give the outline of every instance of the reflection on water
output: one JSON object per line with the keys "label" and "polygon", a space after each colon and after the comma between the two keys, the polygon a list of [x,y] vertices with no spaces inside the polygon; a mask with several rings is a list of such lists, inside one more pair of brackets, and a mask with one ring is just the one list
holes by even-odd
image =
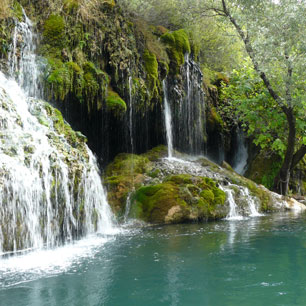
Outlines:
{"label": "reflection on water", "polygon": [[51,251],[43,251],[0,260],[0,281],[1,285],[0,296],[1,305],[32,306],[48,305],[52,306],[91,305],[147,305],[263,305],[306,305],[306,270],[304,266],[306,251],[306,223],[303,216],[285,214],[267,216],[237,221],[224,221],[201,224],[182,225],[148,228],[142,229],[135,232],[128,230],[114,238],[97,237]]}

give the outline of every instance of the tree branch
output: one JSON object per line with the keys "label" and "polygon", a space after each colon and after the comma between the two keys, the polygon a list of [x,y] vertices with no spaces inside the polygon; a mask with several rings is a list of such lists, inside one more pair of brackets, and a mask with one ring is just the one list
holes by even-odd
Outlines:
{"label": "tree branch", "polygon": [[240,37],[243,41],[247,52],[251,59],[254,66],[254,68],[259,75],[263,81],[271,96],[276,102],[282,109],[283,109],[284,113],[287,108],[283,103],[281,98],[280,97],[274,90],[268,78],[264,72],[259,68],[259,65],[255,57],[253,48],[250,41],[248,33],[246,35],[245,33],[237,22],[236,20],[231,14],[226,5],[226,1],[222,0],[222,5],[224,14],[230,21],[233,24],[237,31]]}
{"label": "tree branch", "polygon": [[298,151],[296,151],[296,152],[293,156],[291,166],[291,172],[303,158],[306,154],[306,145],[302,145]]}

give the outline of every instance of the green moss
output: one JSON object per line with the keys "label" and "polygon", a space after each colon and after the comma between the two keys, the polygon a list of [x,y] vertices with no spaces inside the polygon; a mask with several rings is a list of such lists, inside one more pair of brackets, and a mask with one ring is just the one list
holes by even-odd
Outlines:
{"label": "green moss", "polygon": [[192,184],[192,176],[188,174],[180,174],[178,175],[174,175],[167,178],[166,177],[166,181],[168,181],[172,182],[176,184]]}
{"label": "green moss", "polygon": [[211,106],[207,115],[207,128],[208,132],[212,132],[217,131],[221,132],[224,128],[224,123],[221,117],[217,111],[215,107]]}
{"label": "green moss", "polygon": [[111,112],[116,116],[121,116],[126,112],[127,108],[125,101],[122,99],[120,97],[117,93],[111,90],[108,90],[108,94],[106,100],[106,106],[107,110]]}
{"label": "green moss", "polygon": [[201,197],[204,202],[211,204],[213,203],[215,198],[214,195],[213,191],[209,189],[205,189],[207,190],[203,190],[200,194]]}
{"label": "green moss", "polygon": [[146,157],[151,161],[156,161],[161,158],[166,157],[168,154],[168,148],[166,146],[162,145],[155,147],[146,153],[143,154],[144,157]]}
{"label": "green moss", "polygon": [[70,63],[68,66],[59,59],[53,58],[48,58],[49,72],[47,76],[47,82],[49,86],[50,90],[51,88],[56,99],[63,100],[69,91],[71,87],[71,76],[69,68],[70,68]]}
{"label": "green moss", "polygon": [[144,156],[132,154],[120,153],[122,154],[117,155],[113,162],[108,165],[106,169],[106,176],[121,175],[130,175],[131,173],[132,172],[138,174],[143,174],[147,172],[150,168],[151,163],[150,162],[148,158]]}
{"label": "green moss", "polygon": [[115,0],[104,0],[102,4],[109,9],[113,9],[116,5],[116,4]]}
{"label": "green moss", "polygon": [[66,42],[65,31],[65,27],[66,27],[64,18],[59,15],[50,15],[50,17],[45,21],[44,26],[43,35],[44,39],[49,45],[58,47],[62,47],[64,46]]}
{"label": "green moss", "polygon": [[132,206],[130,215],[135,218],[143,220],[146,222],[159,223],[163,223],[165,220],[165,215],[167,215],[169,209],[174,206],[179,205],[178,198],[178,188],[175,184],[171,182],[160,184],[152,186],[147,186],[139,188],[133,196],[132,200],[134,204]]}
{"label": "green moss", "polygon": [[201,219],[212,219],[225,216],[225,210],[219,208],[224,206],[226,195],[221,189],[217,188],[215,182],[208,178],[183,174],[167,177],[161,184],[145,186],[138,189],[132,199],[131,217],[139,218],[147,222],[155,223],[174,222],[183,222],[188,220]]}
{"label": "green moss", "polygon": [[157,79],[158,77],[158,63],[155,55],[148,50],[145,50],[143,57],[145,65],[146,72],[150,75],[150,77]]}
{"label": "green moss", "polygon": [[158,76],[158,63],[155,54],[151,53],[149,50],[145,50],[144,55],[143,53],[143,57],[146,73],[147,71],[147,79],[149,84],[148,84],[153,96],[158,96],[158,85],[159,81]]}
{"label": "green moss", "polygon": [[185,30],[181,29],[173,32],[168,32],[162,35],[161,37],[161,41],[165,44],[167,45],[167,49],[168,55],[170,59],[170,69],[176,74],[178,74],[181,65],[184,64],[184,54],[189,53],[191,53],[191,49],[188,36]]}
{"label": "green moss", "polygon": [[117,155],[113,162],[108,165],[105,171],[104,181],[108,189],[108,201],[112,208],[115,213],[119,216],[123,215],[125,209],[126,201],[127,197],[129,193],[133,188],[137,188],[141,186],[145,178],[144,174],[151,171],[151,163],[148,158],[140,155],[128,154],[124,153]]}
{"label": "green moss", "polygon": [[81,150],[85,150],[85,147],[82,147],[82,143],[83,144],[87,141],[86,137],[79,132],[75,132],[68,123],[65,122],[63,117],[60,111],[47,103],[45,103],[45,108],[47,112],[48,116],[53,122],[53,126],[57,133],[61,135],[64,135],[69,144],[74,148],[78,147]]}
{"label": "green moss", "polygon": [[160,169],[157,169],[153,170],[147,173],[147,175],[151,177],[152,178],[157,178],[160,174],[161,173]]}
{"label": "green moss", "polygon": [[78,0],[64,0],[63,5],[64,5],[64,9],[66,12],[71,14],[72,13],[78,9],[79,8],[79,4]]}

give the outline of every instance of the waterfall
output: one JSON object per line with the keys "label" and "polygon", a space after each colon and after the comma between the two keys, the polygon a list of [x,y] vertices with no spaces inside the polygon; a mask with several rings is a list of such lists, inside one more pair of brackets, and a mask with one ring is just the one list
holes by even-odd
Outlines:
{"label": "waterfall", "polygon": [[38,88],[37,83],[39,75],[36,63],[34,37],[30,20],[24,15],[25,22],[16,22],[13,42],[9,56],[10,73],[16,80],[8,79],[0,72],[0,199],[0,252],[13,251],[21,249],[49,247],[53,247],[76,238],[96,232],[107,234],[113,232],[114,226],[113,218],[107,202],[106,197],[95,158],[84,142],[80,140],[83,136],[72,131],[68,124],[63,121],[61,114],[47,103],[30,97],[38,95]]}
{"label": "waterfall", "polygon": [[134,147],[133,130],[133,104],[132,87],[132,76],[130,76],[129,79],[129,100],[130,104],[129,115],[129,129],[130,135],[131,149],[131,153],[134,153]]}
{"label": "waterfall", "polygon": [[237,205],[234,199],[234,190],[230,188],[223,187],[222,190],[226,192],[227,198],[227,202],[229,206],[229,212],[226,218],[228,220],[242,220],[243,218],[243,216],[239,214]]}
{"label": "waterfall", "polygon": [[233,169],[239,174],[243,175],[246,169],[248,156],[248,152],[247,147],[245,142],[245,138],[243,132],[244,131],[240,128],[238,128],[237,135],[237,149],[233,163]]}
{"label": "waterfall", "polygon": [[254,217],[262,216],[263,215],[258,212],[258,203],[257,205],[255,197],[251,196],[248,188],[242,188],[242,192],[243,196],[247,198],[248,200],[249,216]]}
{"label": "waterfall", "polygon": [[203,75],[198,65],[191,59],[189,54],[185,54],[185,64],[181,67],[182,82],[181,86],[176,79],[171,82],[169,88],[170,88],[168,97],[171,102],[173,113],[173,141],[176,147],[179,151],[194,155],[203,155],[205,152],[206,131],[205,122],[205,104],[204,93],[202,86]]}
{"label": "waterfall", "polygon": [[13,36],[13,40],[8,57],[9,61],[9,68],[10,76],[16,79],[17,83],[22,87],[27,95],[31,97],[40,97],[39,90],[39,61],[36,55],[36,42],[37,38],[33,30],[33,25],[31,21],[27,16],[23,9],[24,21],[19,22],[18,20],[14,20],[15,24],[14,32]]}
{"label": "waterfall", "polygon": [[164,101],[164,116],[166,131],[167,140],[168,152],[168,158],[172,158],[173,156],[173,145],[172,126],[172,119],[171,110],[170,106],[168,102],[168,98],[167,85],[166,80],[163,80]]}
{"label": "waterfall", "polygon": [[[256,198],[251,195],[248,188],[240,186],[234,184],[230,184],[226,186],[219,186],[219,188],[226,192],[227,198],[227,202],[229,206],[229,212],[226,218],[228,220],[243,220],[245,216],[250,217],[254,217],[263,216],[258,211],[258,204]],[[247,207],[243,208],[238,207],[236,198],[239,200],[248,204]]]}
{"label": "waterfall", "polygon": [[127,223],[128,221],[128,217],[130,212],[131,204],[131,197],[132,193],[130,192],[127,197],[125,211],[123,221],[124,219],[124,223]]}

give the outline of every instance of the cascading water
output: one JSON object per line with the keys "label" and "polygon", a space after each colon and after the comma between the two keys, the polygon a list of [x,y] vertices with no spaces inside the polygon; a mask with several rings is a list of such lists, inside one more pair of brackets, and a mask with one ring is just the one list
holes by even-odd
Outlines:
{"label": "cascading water", "polygon": [[205,140],[206,136],[205,119],[205,105],[204,92],[202,88],[202,83],[203,75],[197,64],[191,59],[189,54],[185,54],[185,63],[182,67],[181,73],[183,77],[183,87],[179,87],[175,82],[172,84],[171,93],[168,97],[173,107],[173,141],[174,145],[179,151],[194,155],[203,155],[205,152]]}
{"label": "cascading water", "polygon": [[227,188],[223,188],[227,195],[227,202],[229,205],[229,210],[230,208],[228,215],[226,219],[229,220],[242,220],[243,218],[243,216],[238,213],[238,208],[234,199],[234,190]]}
{"label": "cascading water", "polygon": [[[248,188],[240,186],[234,184],[230,184],[226,186],[219,186],[227,195],[227,202],[229,206],[229,212],[226,219],[229,220],[240,220],[244,219],[244,216],[253,217],[263,216],[258,211],[258,206],[256,198],[250,195]],[[240,201],[247,202],[247,206],[243,210],[239,208],[236,202],[237,200],[234,198],[240,198]]]}
{"label": "cascading water", "polygon": [[164,100],[164,115],[166,131],[167,140],[168,152],[168,158],[172,158],[173,156],[173,145],[172,126],[172,119],[171,110],[170,106],[168,102],[168,96],[166,80],[163,80],[163,84]]}
{"label": "cascading water", "polygon": [[243,175],[246,169],[245,169],[247,164],[248,154],[247,145],[246,147],[245,138],[243,132],[244,131],[240,128],[238,128],[237,133],[237,149],[235,153],[235,157],[233,163],[233,169],[239,174]]}
{"label": "cascading water", "polygon": [[133,103],[132,86],[132,78],[130,75],[129,80],[129,104],[130,102],[129,109],[129,129],[130,135],[131,149],[131,153],[134,153],[134,147],[133,130]]}
{"label": "cascading water", "polygon": [[9,68],[10,76],[14,78],[17,82],[23,89],[28,96],[33,97],[40,97],[39,78],[40,75],[39,70],[39,65],[42,65],[38,59],[36,55],[36,42],[37,38],[33,30],[33,25],[31,21],[27,16],[23,9],[24,21],[19,22],[18,20],[14,20],[15,24],[15,27],[13,36],[13,40],[8,57],[9,61]]}
{"label": "cascading water", "polygon": [[214,166],[219,168],[213,171],[209,168],[203,165],[212,163],[203,157],[198,159],[194,158],[188,161],[175,158],[171,159],[162,159],[158,164],[158,170],[168,176],[182,174],[188,174],[203,177],[207,177],[219,182],[218,187],[226,193],[226,204],[229,209],[226,219],[229,220],[241,220],[247,217],[252,217],[263,216],[258,212],[259,206],[259,201],[256,197],[252,195],[247,187],[229,183],[225,178],[227,175],[225,171],[222,175],[223,169],[216,165]]}
{"label": "cascading water", "polygon": [[60,113],[45,102],[28,97],[37,95],[37,81],[39,77],[34,51],[31,23],[25,14],[25,22],[16,23],[13,43],[9,58],[12,76],[17,74],[19,85],[12,79],[7,79],[0,71],[0,200],[2,204],[0,208],[0,252],[13,251],[30,248],[52,247],[93,232],[112,233],[114,228],[111,212],[108,205],[95,158],[86,145],[81,134],[75,133],[63,120]]}

